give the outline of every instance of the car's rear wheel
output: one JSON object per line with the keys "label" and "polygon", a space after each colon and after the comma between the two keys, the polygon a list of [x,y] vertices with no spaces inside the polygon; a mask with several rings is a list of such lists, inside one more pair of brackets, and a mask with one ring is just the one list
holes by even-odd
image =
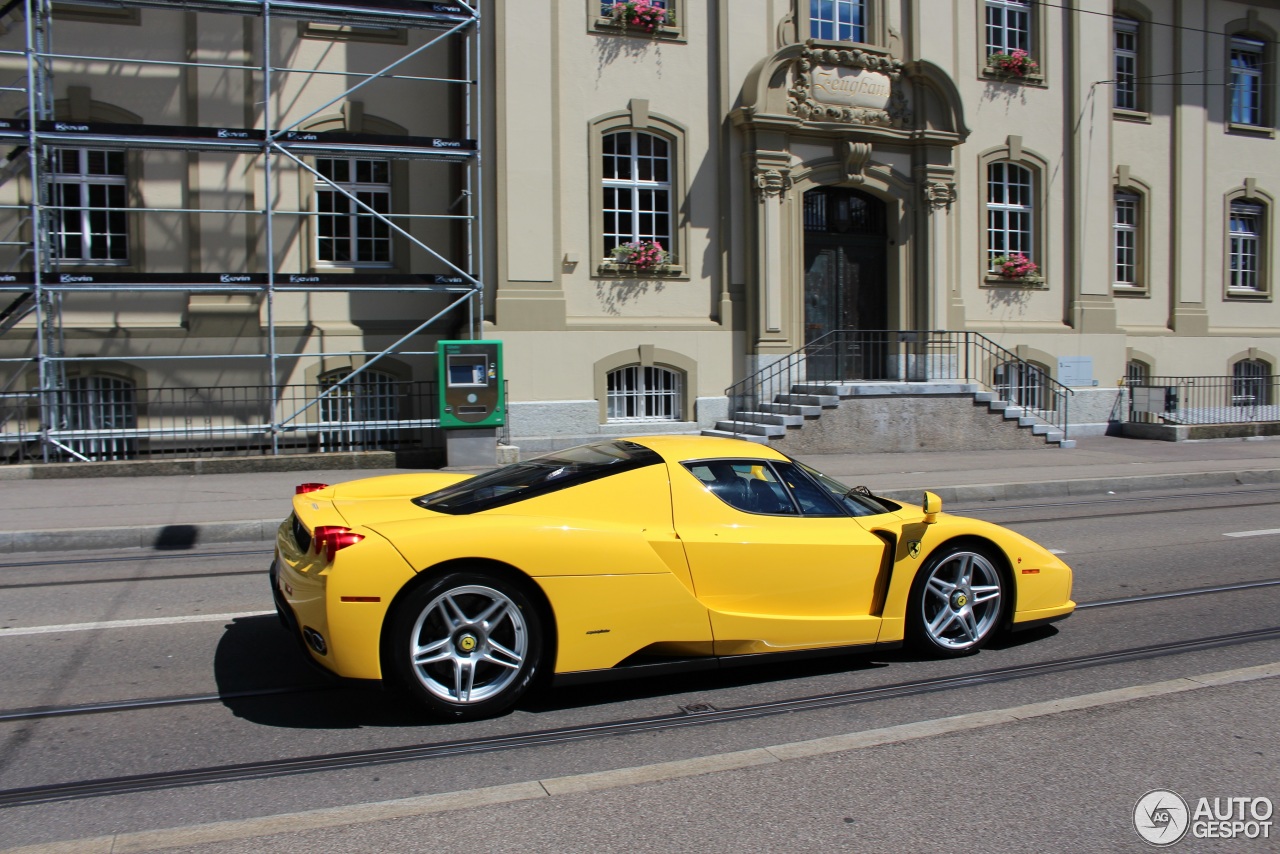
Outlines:
{"label": "car's rear wheel", "polygon": [[523,586],[504,577],[482,572],[451,572],[413,591],[398,610],[392,628],[392,664],[407,691],[433,714],[453,720],[469,720],[497,714],[515,703],[539,674],[543,647],[542,617]]}
{"label": "car's rear wheel", "polygon": [[992,637],[999,625],[1005,604],[1005,583],[995,557],[985,548],[964,545],[947,547],[931,556],[914,581],[909,604],[908,625],[911,638],[917,648],[944,657],[958,656],[978,650]]}

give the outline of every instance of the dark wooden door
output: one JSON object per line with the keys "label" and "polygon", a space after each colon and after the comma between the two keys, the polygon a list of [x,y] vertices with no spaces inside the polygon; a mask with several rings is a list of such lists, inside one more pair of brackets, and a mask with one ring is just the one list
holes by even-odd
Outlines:
{"label": "dark wooden door", "polygon": [[827,346],[809,356],[810,380],[882,379],[886,369],[887,286],[886,263],[887,240],[884,202],[857,191],[840,188],[823,188],[805,193],[805,294],[804,329],[806,346],[822,338]]}

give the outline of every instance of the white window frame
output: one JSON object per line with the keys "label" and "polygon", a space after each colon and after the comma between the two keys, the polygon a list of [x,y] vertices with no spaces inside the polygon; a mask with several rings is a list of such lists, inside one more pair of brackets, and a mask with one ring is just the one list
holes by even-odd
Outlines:
{"label": "white window frame", "polygon": [[[385,159],[361,157],[326,156],[316,158],[316,169],[320,173],[315,182],[315,243],[314,256],[318,266],[337,267],[388,268],[393,265],[393,234],[388,221],[392,213],[392,163]],[[346,164],[347,180],[339,180],[325,173],[325,162]],[[337,224],[346,222],[346,234],[325,234],[325,223]],[[369,205],[382,216],[375,215],[358,204],[351,196]],[[368,180],[361,180],[360,170],[365,163],[369,166]],[[344,243],[347,248],[345,259],[338,250]],[[331,200],[332,208],[325,210],[325,200]],[[380,172],[385,175],[385,180],[377,180]],[[385,247],[380,258],[378,248]]]}
{"label": "white window frame", "polygon": [[[55,208],[52,212],[53,256],[63,264],[123,266],[129,263],[128,184],[126,154],[123,150],[87,148],[59,148],[53,150],[51,166]],[[67,253],[67,242],[73,238],[81,244],[79,253]],[[64,168],[69,154],[75,154],[75,169]],[[103,168],[95,171],[92,167],[96,159]]]}
{"label": "white window frame", "polygon": [[999,160],[987,164],[987,266],[989,271],[994,271],[991,261],[997,256],[1021,253],[1043,268],[1043,260],[1035,256],[1035,174],[1033,170],[1012,161]]}
{"label": "white window frame", "polygon": [[[673,252],[674,215],[673,206],[675,168],[674,155],[675,143],[662,135],[626,128],[603,133],[601,144],[601,168],[602,182],[600,199],[604,258],[610,258],[615,247],[629,242],[658,241],[667,252]],[[619,151],[615,144],[623,139],[627,140],[628,151]],[[649,154],[641,154],[641,140],[649,140]],[[625,227],[624,219],[629,219],[629,227]],[[641,177],[645,171],[649,177]]]}
{"label": "white window frame", "polygon": [[1113,284],[1115,288],[1125,290],[1141,290],[1141,256],[1140,252],[1142,201],[1141,196],[1133,193],[1118,191],[1114,194],[1113,215]]}
{"label": "white window frame", "polygon": [[865,43],[869,42],[869,30],[868,3],[864,0],[810,0],[809,23],[809,37],[822,41]]}
{"label": "white window frame", "polygon": [[1228,294],[1265,294],[1263,284],[1263,253],[1266,216],[1266,208],[1262,205],[1250,202],[1234,201],[1230,203],[1228,227]]}
{"label": "white window frame", "polygon": [[1137,79],[1139,75],[1139,21],[1117,16],[1113,21],[1114,83],[1114,96],[1113,105],[1115,109],[1136,112],[1140,110],[1140,105]]}
{"label": "white window frame", "polygon": [[985,35],[987,56],[999,53],[1009,53],[1018,49],[1025,50],[1034,57],[1033,42],[1032,0],[985,0]]}
{"label": "white window frame", "polygon": [[681,372],[657,365],[630,364],[608,371],[606,381],[607,393],[606,422],[663,421],[682,421],[684,376]]}
{"label": "white window frame", "polygon": [[1232,36],[1230,44],[1230,53],[1229,118],[1231,124],[1259,127],[1264,125],[1266,118],[1264,95],[1265,44],[1261,41],[1241,36]]}

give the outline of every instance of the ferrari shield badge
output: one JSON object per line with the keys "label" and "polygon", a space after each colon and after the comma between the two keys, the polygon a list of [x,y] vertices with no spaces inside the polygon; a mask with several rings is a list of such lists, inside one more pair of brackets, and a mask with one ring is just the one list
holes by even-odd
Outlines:
{"label": "ferrari shield badge", "polygon": [[917,540],[908,541],[908,550],[911,558],[918,558],[922,547],[921,541]]}

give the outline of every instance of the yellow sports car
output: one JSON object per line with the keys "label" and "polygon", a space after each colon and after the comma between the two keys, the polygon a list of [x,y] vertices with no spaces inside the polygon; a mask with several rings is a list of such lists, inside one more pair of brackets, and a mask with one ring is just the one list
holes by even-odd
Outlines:
{"label": "yellow sports car", "polygon": [[317,662],[344,678],[395,680],[431,712],[450,719],[472,719],[502,712],[543,676],[564,682],[718,665],[733,660],[909,642],[933,654],[950,657],[975,651],[1002,629],[1018,629],[1066,617],[1073,611],[1071,571],[1061,560],[1021,535],[992,524],[941,513],[938,496],[925,492],[922,506],[903,505],[839,483],[767,446],[733,439],[663,436],[597,442],[472,476],[453,473],[408,474],[298,487],[293,513],[279,528],[271,578],[277,609]]}

